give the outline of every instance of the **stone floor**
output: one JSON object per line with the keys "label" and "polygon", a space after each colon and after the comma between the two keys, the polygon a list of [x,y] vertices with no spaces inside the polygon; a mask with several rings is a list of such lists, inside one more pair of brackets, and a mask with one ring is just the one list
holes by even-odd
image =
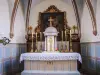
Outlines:
{"label": "stone floor", "polygon": [[[22,75],[19,73],[17,74],[15,75]],[[80,74],[83,75],[88,75],[86,74]]]}

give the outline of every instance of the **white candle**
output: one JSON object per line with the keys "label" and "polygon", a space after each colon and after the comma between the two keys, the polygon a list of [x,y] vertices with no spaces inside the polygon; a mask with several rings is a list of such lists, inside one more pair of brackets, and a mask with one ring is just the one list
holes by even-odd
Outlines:
{"label": "white candle", "polygon": [[40,40],[42,43],[42,32],[40,32]]}
{"label": "white candle", "polygon": [[70,39],[71,37],[71,29],[70,31]]}
{"label": "white candle", "polygon": [[63,30],[62,32],[62,43],[63,41]]}
{"label": "white candle", "polygon": [[66,29],[65,32],[65,41],[67,41],[66,38],[67,38],[66,35]]}
{"label": "white candle", "polygon": [[37,41],[37,31],[36,33],[36,43]]}

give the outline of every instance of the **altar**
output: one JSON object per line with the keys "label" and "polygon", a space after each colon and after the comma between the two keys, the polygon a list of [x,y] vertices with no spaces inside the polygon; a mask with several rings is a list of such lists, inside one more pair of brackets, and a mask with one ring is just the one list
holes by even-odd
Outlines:
{"label": "altar", "polygon": [[24,71],[20,74],[23,75],[33,75],[31,74],[36,75],[80,75],[80,74],[77,69],[77,60],[81,62],[82,63],[81,57],[79,53],[23,53],[22,55],[21,53],[20,62],[24,60]]}
{"label": "altar", "polygon": [[[64,12],[59,13],[60,12],[55,6],[51,6],[45,11],[47,11],[46,13],[42,13],[41,16],[42,16],[41,19],[42,19],[41,22],[39,21],[40,22],[39,25],[36,27],[35,32],[33,31],[32,27],[29,27],[28,34],[31,34],[31,39],[29,36],[28,39],[31,43],[31,46],[29,43],[28,46],[29,46],[27,50],[31,53],[25,53],[21,54],[20,58],[20,62],[24,61],[24,69],[21,73],[21,75],[80,75],[79,71],[77,69],[77,62],[78,60],[81,64],[82,63],[81,56],[79,53],[75,52],[73,52],[72,45],[73,45],[72,42],[73,37],[72,36],[72,31],[70,26],[70,28],[68,27],[66,22],[67,22],[65,18],[64,17]],[[40,23],[44,23],[42,24],[40,24]],[[58,14],[57,13],[58,10]],[[54,12],[51,12],[52,11]]]}

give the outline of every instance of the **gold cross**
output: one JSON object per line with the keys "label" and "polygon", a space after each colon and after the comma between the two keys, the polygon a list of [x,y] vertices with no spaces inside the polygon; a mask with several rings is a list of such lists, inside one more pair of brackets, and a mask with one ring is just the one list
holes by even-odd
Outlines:
{"label": "gold cross", "polygon": [[49,20],[48,21],[50,22],[50,26],[52,26],[52,22],[55,20],[50,16]]}

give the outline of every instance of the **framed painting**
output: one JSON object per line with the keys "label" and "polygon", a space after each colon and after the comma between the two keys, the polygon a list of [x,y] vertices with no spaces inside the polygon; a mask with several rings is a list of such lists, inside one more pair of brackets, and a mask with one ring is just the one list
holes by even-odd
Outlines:
{"label": "framed painting", "polygon": [[65,30],[64,29],[64,12],[58,12],[60,13],[53,12],[55,13],[41,13],[41,25],[40,25],[42,33],[44,31],[45,31],[46,28],[50,26],[50,20],[49,22],[50,18],[51,16],[53,21],[52,22],[52,26],[54,27],[59,31]]}
{"label": "framed painting", "polygon": [[35,29],[35,32],[39,33],[40,32],[44,32],[46,28],[50,26],[50,17],[52,17],[52,26],[56,28],[59,33],[58,36],[58,40],[61,41],[61,31],[65,31],[65,29],[69,28],[67,24],[66,13],[65,11],[63,12],[56,7],[57,6],[51,5],[52,6],[48,7],[49,8],[44,11],[45,12],[40,12],[39,14],[38,25]]}

